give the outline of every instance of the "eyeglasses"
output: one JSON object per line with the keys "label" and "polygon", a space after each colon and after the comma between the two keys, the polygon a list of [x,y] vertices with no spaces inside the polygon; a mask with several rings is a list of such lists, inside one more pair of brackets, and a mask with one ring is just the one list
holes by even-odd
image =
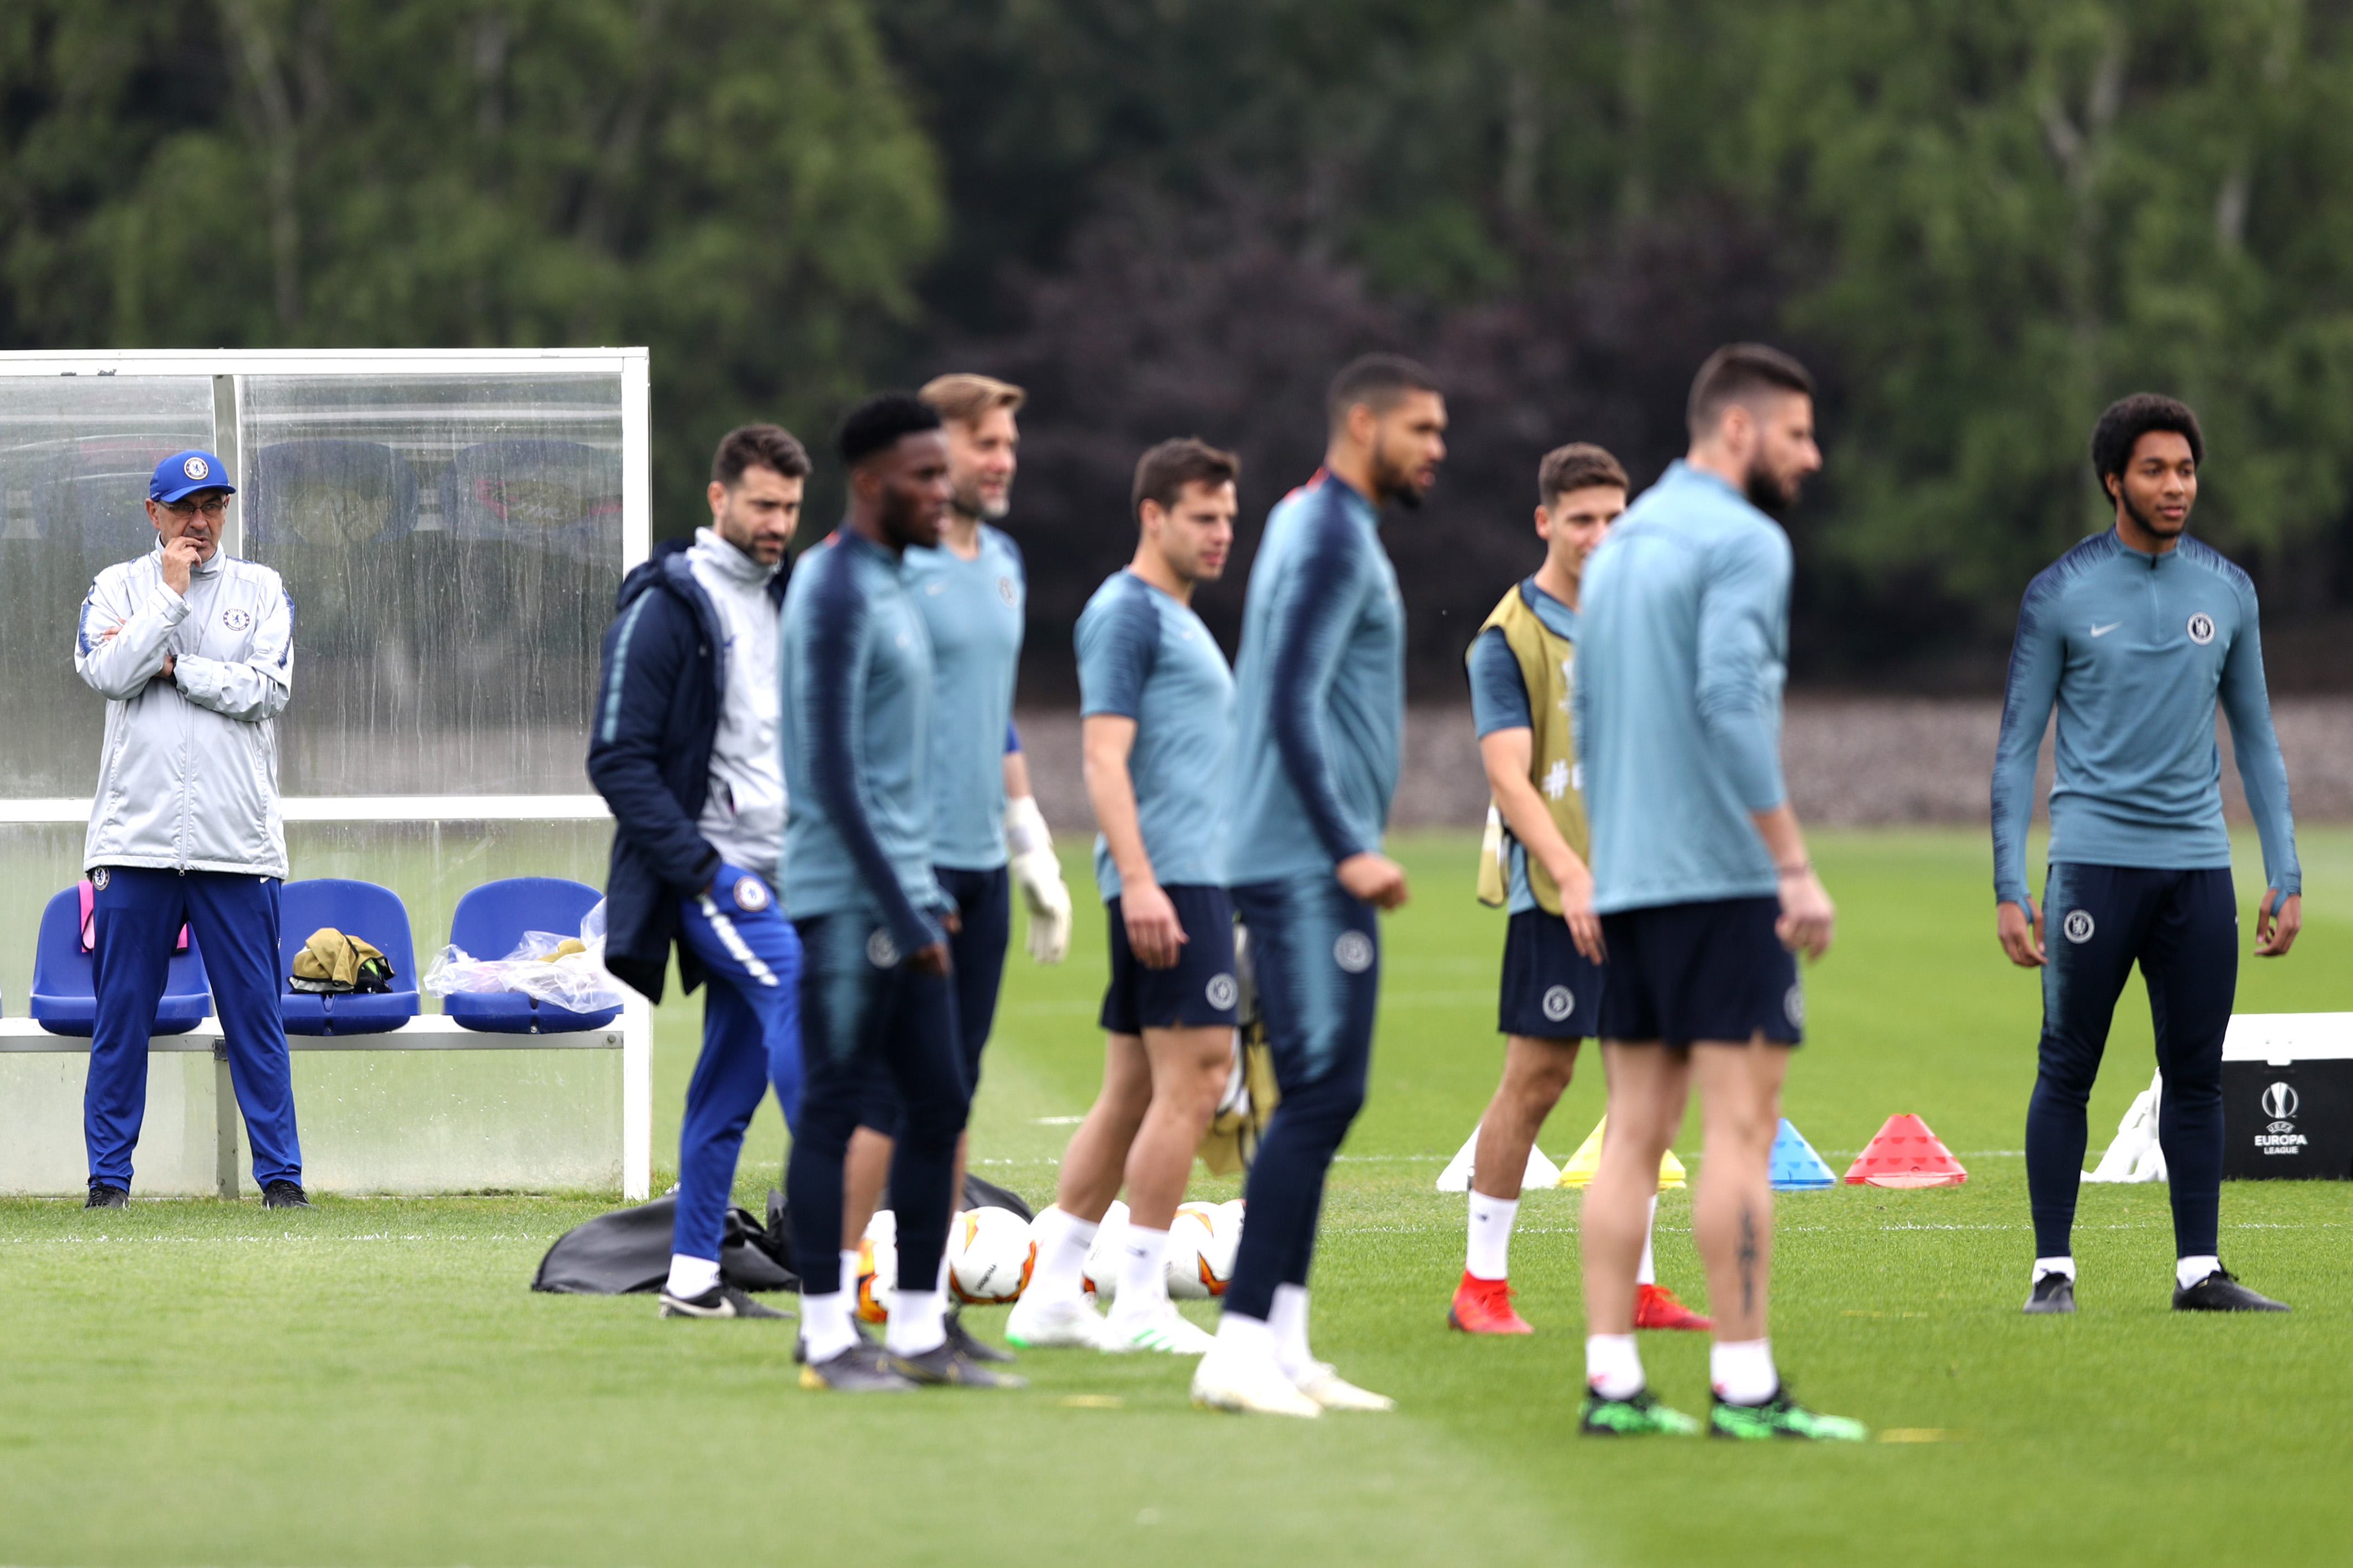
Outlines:
{"label": "eyeglasses", "polygon": [[185,519],[201,512],[207,520],[217,521],[224,517],[229,500],[226,497],[215,496],[200,500],[183,500],[164,503],[165,510],[177,517]]}

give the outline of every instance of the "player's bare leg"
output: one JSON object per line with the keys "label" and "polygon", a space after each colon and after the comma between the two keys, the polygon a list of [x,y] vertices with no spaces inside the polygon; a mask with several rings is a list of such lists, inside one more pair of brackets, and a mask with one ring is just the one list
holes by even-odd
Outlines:
{"label": "player's bare leg", "polygon": [[1512,1307],[1506,1262],[1523,1179],[1537,1132],[1570,1082],[1580,1041],[1508,1035],[1504,1076],[1479,1124],[1469,1205],[1469,1258],[1447,1317],[1451,1327],[1474,1333],[1525,1334],[1535,1331]]}
{"label": "player's bare leg", "polygon": [[[1773,1203],[1769,1176],[1770,1151],[1778,1127],[1780,1087],[1788,1066],[1788,1049],[1766,1044],[1761,1037],[1748,1044],[1699,1042],[1691,1052],[1693,1075],[1699,1084],[1704,1130],[1704,1158],[1694,1202],[1694,1236],[1707,1274],[1717,1346],[1764,1345],[1767,1333]],[[1755,1403],[1771,1392],[1771,1384],[1742,1403]]]}
{"label": "player's bare leg", "polygon": [[1128,1153],[1153,1099],[1153,1081],[1143,1039],[1134,1035],[1107,1035],[1103,1088],[1071,1140],[1060,1168],[1055,1205],[1039,1216],[1036,1260],[1031,1279],[1007,1323],[1008,1341],[1022,1348],[1109,1348],[1103,1321],[1084,1299],[1083,1268],[1102,1219],[1119,1191]]}
{"label": "player's bare leg", "polygon": [[1131,1209],[1118,1290],[1108,1320],[1112,1337],[1120,1347],[1184,1353],[1205,1353],[1212,1337],[1179,1315],[1168,1295],[1165,1270],[1168,1236],[1200,1139],[1208,1128],[1230,1071],[1233,1031],[1229,1026],[1145,1029],[1143,1038],[1152,1077],[1150,1105],[1126,1152],[1125,1174]]}

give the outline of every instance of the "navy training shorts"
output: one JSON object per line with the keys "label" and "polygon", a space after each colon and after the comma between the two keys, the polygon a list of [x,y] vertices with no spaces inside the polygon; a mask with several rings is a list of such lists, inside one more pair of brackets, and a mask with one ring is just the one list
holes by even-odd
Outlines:
{"label": "navy training shorts", "polygon": [[1696,1041],[1745,1043],[1759,1033],[1769,1042],[1794,1046],[1801,1042],[1804,1002],[1795,955],[1781,944],[1775,929],[1780,910],[1778,898],[1769,895],[1650,907],[1603,915],[1609,978],[1602,997],[1598,1033],[1605,1040],[1688,1046]]}
{"label": "navy training shorts", "polygon": [[1109,1033],[1139,1037],[1145,1028],[1232,1026],[1239,1022],[1232,905],[1225,889],[1204,885],[1174,885],[1164,887],[1187,940],[1180,946],[1177,963],[1168,970],[1148,968],[1133,952],[1124,918],[1121,898],[1105,900],[1110,936],[1110,978],[1100,1016],[1101,1026]]}
{"label": "navy training shorts", "polygon": [[1498,1030],[1507,1035],[1535,1038],[1576,1040],[1598,1035],[1606,970],[1577,952],[1564,918],[1538,908],[1512,913],[1509,921],[1500,988]]}

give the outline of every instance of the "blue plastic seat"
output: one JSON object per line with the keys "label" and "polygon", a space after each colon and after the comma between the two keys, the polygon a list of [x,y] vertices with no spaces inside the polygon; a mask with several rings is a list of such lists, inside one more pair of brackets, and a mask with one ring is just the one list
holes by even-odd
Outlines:
{"label": "blue plastic seat", "polygon": [[[282,888],[280,977],[281,1011],[288,1033],[309,1036],[374,1034],[394,1031],[418,1014],[421,1006],[408,915],[401,900],[392,890],[366,881],[340,879],[314,879],[287,882]],[[393,989],[385,993],[320,994],[293,990],[289,983],[294,957],[301,952],[311,932],[329,926],[376,946],[393,966]]]}
{"label": "blue plastic seat", "polygon": [[[501,959],[518,946],[528,930],[575,936],[586,915],[603,896],[596,888],[565,879],[532,877],[503,879],[478,886],[461,897],[452,915],[450,942],[476,959]],[[484,1032],[553,1033],[602,1028],[619,1016],[618,1005],[584,1014],[516,992],[452,994],[444,998],[444,1012],[465,1028]]]}
{"label": "blue plastic seat", "polygon": [[[38,931],[29,1008],[31,1017],[50,1033],[87,1037],[93,1035],[96,1011],[93,955],[81,950],[79,886],[59,891],[45,907]],[[187,952],[172,955],[153,1032],[158,1035],[184,1034],[196,1028],[213,1009],[198,942],[192,931]]]}

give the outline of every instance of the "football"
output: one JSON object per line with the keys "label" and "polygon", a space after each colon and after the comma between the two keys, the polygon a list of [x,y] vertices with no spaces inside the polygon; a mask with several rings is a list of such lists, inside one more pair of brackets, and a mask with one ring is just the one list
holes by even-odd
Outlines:
{"label": "football", "polygon": [[1082,1287],[1094,1295],[1099,1302],[1108,1304],[1115,1298],[1122,1252],[1130,1210],[1123,1201],[1114,1200],[1105,1212],[1084,1261]]}
{"label": "football", "polygon": [[1202,1300],[1223,1296],[1230,1282],[1240,1234],[1240,1202],[1221,1205],[1190,1201],[1178,1206],[1172,1224],[1165,1263],[1169,1297],[1177,1300]]}
{"label": "football", "polygon": [[1029,1226],[1009,1209],[986,1205],[957,1214],[951,1222],[947,1248],[950,1287],[958,1300],[968,1303],[1005,1303],[1017,1300],[1029,1279],[1037,1250]]}
{"label": "football", "polygon": [[859,1317],[869,1323],[887,1322],[889,1312],[889,1294],[896,1286],[895,1215],[887,1209],[874,1214],[858,1247],[859,1263],[854,1310]]}

